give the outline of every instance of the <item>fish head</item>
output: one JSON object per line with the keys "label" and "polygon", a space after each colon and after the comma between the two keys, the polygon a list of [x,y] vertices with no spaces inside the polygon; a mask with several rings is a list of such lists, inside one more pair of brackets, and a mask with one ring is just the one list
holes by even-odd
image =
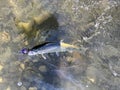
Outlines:
{"label": "fish head", "polygon": [[30,49],[24,48],[21,50],[22,55],[23,54],[28,54],[29,50]]}

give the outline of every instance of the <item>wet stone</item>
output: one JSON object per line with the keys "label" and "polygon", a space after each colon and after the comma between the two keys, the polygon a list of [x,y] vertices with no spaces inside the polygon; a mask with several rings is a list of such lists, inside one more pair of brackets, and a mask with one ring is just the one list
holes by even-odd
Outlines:
{"label": "wet stone", "polygon": [[70,63],[74,61],[74,58],[70,57],[69,58],[68,56],[67,61]]}
{"label": "wet stone", "polygon": [[28,45],[28,41],[25,41],[24,44],[27,45]]}
{"label": "wet stone", "polygon": [[40,66],[39,69],[40,71],[45,72],[46,72],[47,68],[46,70],[46,66]]}
{"label": "wet stone", "polygon": [[23,69],[25,69],[25,65],[23,64],[24,63],[20,64],[20,67]]}
{"label": "wet stone", "polygon": [[22,86],[22,82],[18,82],[17,84],[18,86]]}
{"label": "wet stone", "polygon": [[19,22],[17,26],[20,28],[24,29],[27,33],[28,32],[32,29],[32,22]]}
{"label": "wet stone", "polygon": [[88,77],[88,80],[92,82],[93,83],[95,83],[95,79],[93,78]]}
{"label": "wet stone", "polygon": [[30,87],[29,90],[39,90],[35,87]]}

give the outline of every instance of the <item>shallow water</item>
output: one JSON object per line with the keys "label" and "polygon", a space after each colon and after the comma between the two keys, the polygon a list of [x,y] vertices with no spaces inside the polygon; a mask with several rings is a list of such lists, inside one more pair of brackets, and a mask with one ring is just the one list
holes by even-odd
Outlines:
{"label": "shallow water", "polygon": [[[120,90],[120,45],[120,30],[119,32],[120,24],[120,0],[0,0],[0,45],[0,90]],[[45,61],[41,56],[29,57],[30,56],[20,54],[19,51],[24,47],[30,48],[41,43],[45,41],[59,41],[62,40],[66,43],[72,44],[80,47],[81,51],[79,52],[77,51],[72,53],[68,52],[61,52],[58,57],[55,53],[45,55],[47,59]]]}

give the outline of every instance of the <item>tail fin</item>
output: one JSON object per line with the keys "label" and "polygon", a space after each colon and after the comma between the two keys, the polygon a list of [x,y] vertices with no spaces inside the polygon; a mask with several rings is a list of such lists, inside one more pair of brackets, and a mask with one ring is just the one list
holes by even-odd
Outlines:
{"label": "tail fin", "polygon": [[85,56],[85,54],[88,49],[89,48],[85,48],[82,46],[79,47],[77,46],[65,43],[62,41],[61,40],[60,45],[61,47],[69,50],[70,52],[70,50],[74,50],[74,48],[76,52],[77,50],[80,54],[84,54]]}
{"label": "tail fin", "polygon": [[72,48],[79,49],[79,47],[77,47],[77,46],[65,43],[61,40],[60,45],[61,47],[66,48]]}

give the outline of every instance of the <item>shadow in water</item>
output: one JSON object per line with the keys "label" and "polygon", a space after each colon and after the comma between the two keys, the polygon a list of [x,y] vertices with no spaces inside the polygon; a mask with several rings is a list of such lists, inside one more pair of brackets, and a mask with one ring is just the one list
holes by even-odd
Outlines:
{"label": "shadow in water", "polygon": [[[23,70],[21,77],[21,81],[22,81],[24,86],[28,88],[32,86],[34,86],[38,88],[38,90],[43,90],[41,89],[45,88],[45,90],[56,90],[55,88],[61,87],[60,86],[60,79],[57,73],[54,73],[52,72],[58,69],[59,69],[60,63],[61,62],[60,57],[62,56],[57,56],[53,53],[54,54],[48,54],[46,55],[47,59],[45,61],[42,57],[36,56],[32,57],[30,61],[25,62],[25,70]],[[59,41],[59,38],[61,37],[58,37],[59,33],[60,33],[58,29],[59,24],[58,23],[56,17],[53,15],[46,20],[40,24],[35,24],[34,22],[33,31],[32,29],[29,33],[25,33],[27,38],[28,43],[31,47],[32,46],[38,45],[37,39],[38,41],[40,37],[46,37],[46,41]],[[36,39],[33,37],[37,37]],[[38,31],[39,33],[37,36]],[[63,31],[62,33],[64,33]],[[35,60],[37,61],[34,61]],[[52,89],[49,89],[50,88]]]}
{"label": "shadow in water", "polygon": [[[38,88],[38,90],[43,90],[40,88],[46,88],[46,89],[50,87],[51,87],[55,88],[53,90],[56,88],[59,88],[61,86],[60,83],[60,79],[57,73],[56,72],[52,72],[58,70],[60,65],[61,60],[59,60],[59,57],[54,56],[54,58],[52,58],[49,56],[48,55],[46,60],[45,60],[41,57],[34,57],[33,59],[27,62],[25,62],[25,70],[23,70],[21,78],[21,82],[22,81],[24,86],[28,88],[33,86]],[[36,60],[34,59],[38,60],[36,62],[32,61],[32,60]],[[41,84],[45,83],[44,84],[44,85]],[[51,90],[53,89],[48,89]]]}

